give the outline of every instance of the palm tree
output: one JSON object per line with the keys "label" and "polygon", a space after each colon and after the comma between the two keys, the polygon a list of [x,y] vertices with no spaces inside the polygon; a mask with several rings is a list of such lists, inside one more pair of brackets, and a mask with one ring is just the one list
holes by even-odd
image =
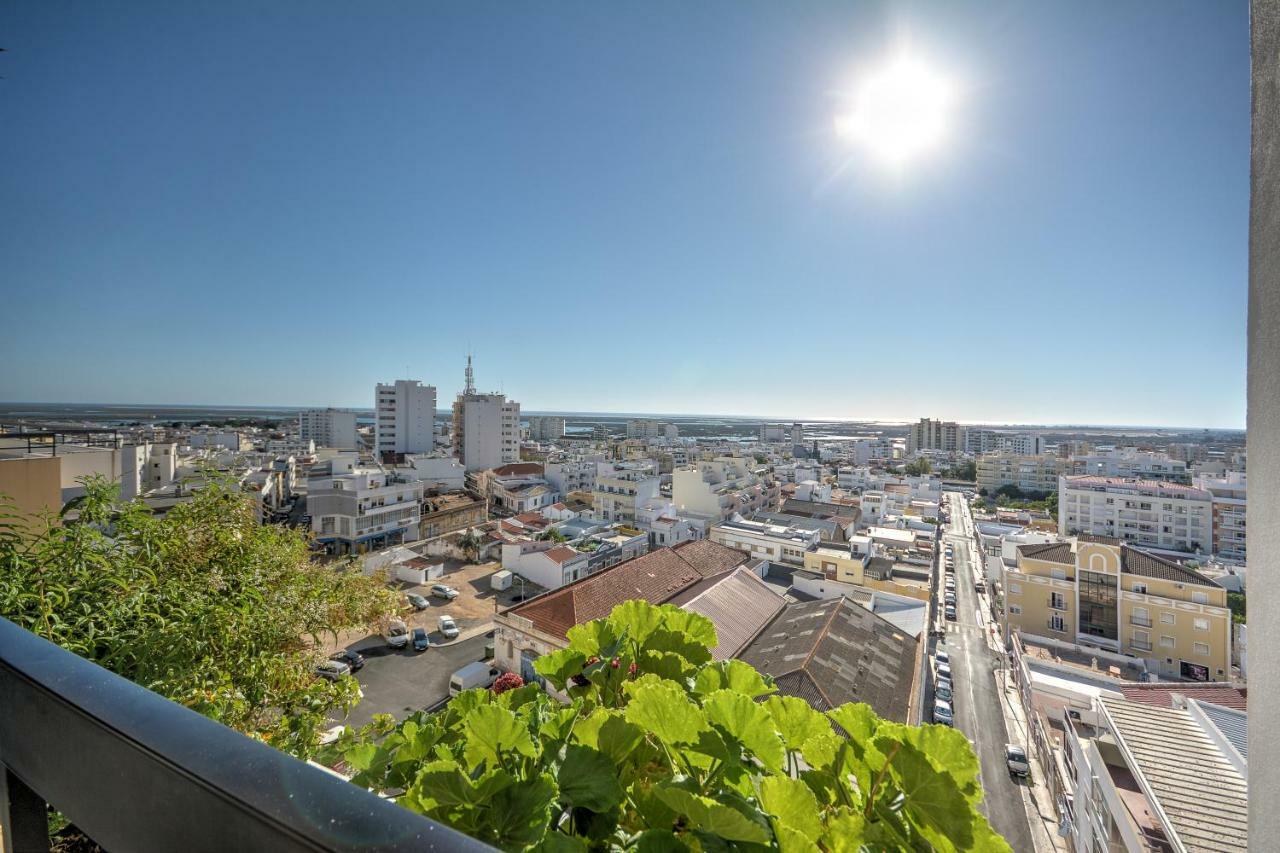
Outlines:
{"label": "palm tree", "polygon": [[471,562],[478,562],[479,551],[483,541],[474,528],[467,528],[459,538],[457,543],[465,555],[469,558]]}

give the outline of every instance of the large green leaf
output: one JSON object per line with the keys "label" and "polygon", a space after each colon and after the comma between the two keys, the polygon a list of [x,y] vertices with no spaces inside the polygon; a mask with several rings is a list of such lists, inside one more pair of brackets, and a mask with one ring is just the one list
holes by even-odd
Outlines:
{"label": "large green leaf", "polygon": [[901,804],[894,804],[929,843],[939,850],[968,850],[973,844],[972,808],[953,777],[936,769],[926,756],[910,743],[887,735],[877,735],[875,746],[889,761],[888,775],[905,798]]}
{"label": "large green leaf", "polygon": [[713,648],[719,645],[714,623],[704,615],[668,604],[660,606],[665,616],[664,626],[667,630],[685,635],[692,642],[707,648]]}
{"label": "large green leaf", "polygon": [[625,795],[618,781],[617,771],[613,761],[600,751],[581,745],[568,745],[557,776],[561,802],[571,806],[585,808],[595,812],[602,812],[611,809],[621,803]]}
{"label": "large green leaf", "polygon": [[484,812],[495,841],[501,846],[508,848],[520,848],[538,843],[549,828],[551,811],[558,795],[556,783],[550,774],[544,773],[538,776],[504,788],[493,796]]}
{"label": "large green leaf", "polygon": [[703,715],[696,705],[674,684],[659,681],[643,683],[631,692],[631,699],[625,710],[626,720],[651,733],[667,744],[687,744],[696,742],[698,735],[706,726]]}
{"label": "large green leaf", "polygon": [[758,823],[751,820],[733,807],[679,788],[664,785],[654,788],[653,794],[675,812],[684,816],[692,827],[725,840],[763,844],[769,842],[769,832]]}
{"label": "large green leaf", "polygon": [[800,751],[811,737],[832,734],[832,728],[826,717],[811,707],[805,700],[791,696],[771,696],[763,704],[770,715],[786,747],[791,750]]}
{"label": "large green leaf", "polygon": [[527,727],[509,710],[493,705],[485,705],[471,711],[463,720],[463,728],[466,738],[465,757],[470,767],[474,768],[482,762],[487,762],[491,767],[503,765],[503,754],[510,756],[513,752],[532,757],[537,754]]}
{"label": "large green leaf", "polygon": [[811,843],[816,843],[823,829],[817,800],[813,793],[803,781],[785,776],[769,776],[761,779],[759,796],[762,808],[774,817],[776,826],[782,826],[800,833]]}
{"label": "large green leaf", "polygon": [[606,620],[601,619],[575,625],[568,630],[566,636],[570,643],[569,648],[582,653],[584,657],[599,656],[617,642],[618,637]]}
{"label": "large green leaf", "polygon": [[644,738],[644,730],[618,715],[610,715],[599,728],[596,741],[596,748],[606,755],[616,764],[621,764],[627,760]]}
{"label": "large green leaf", "polygon": [[616,606],[606,620],[614,635],[620,636],[625,632],[627,636],[642,646],[652,633],[662,626],[665,618],[664,612],[658,607],[642,599],[633,599]]}
{"label": "large green leaf", "polygon": [[707,695],[719,689],[726,689],[746,695],[753,699],[776,691],[776,688],[751,666],[739,660],[733,659],[707,664],[698,672],[693,691],[700,695]]}
{"label": "large green leaf", "polygon": [[692,849],[670,830],[660,829],[646,829],[629,840],[625,849],[637,853],[686,853]]}
{"label": "large green leaf", "polygon": [[939,772],[949,773],[971,803],[976,804],[982,799],[978,759],[972,747],[963,733],[951,727],[935,725],[904,727],[901,737],[911,743],[925,755]]}
{"label": "large green leaf", "polygon": [[785,755],[784,746],[774,726],[772,718],[762,705],[743,694],[726,689],[714,692],[705,698],[703,705],[707,720],[748,749],[767,768],[774,771],[781,769]]}
{"label": "large green leaf", "polygon": [[541,676],[549,681],[559,690],[564,690],[569,679],[583,670],[587,657],[585,653],[575,648],[561,649],[539,657],[533,661],[534,670]]}

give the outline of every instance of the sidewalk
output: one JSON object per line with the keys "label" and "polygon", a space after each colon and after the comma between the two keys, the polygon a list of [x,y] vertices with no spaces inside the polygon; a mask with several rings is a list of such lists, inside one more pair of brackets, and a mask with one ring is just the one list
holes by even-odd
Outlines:
{"label": "sidewalk", "polygon": [[1028,724],[1017,689],[1008,676],[1008,671],[1003,666],[995,671],[997,693],[1001,696],[1001,706],[1010,738],[1024,747],[1031,768],[1029,783],[1021,788],[1025,810],[1037,851],[1044,853],[1069,850],[1066,840],[1058,835],[1058,821],[1047,783],[1048,775],[1032,745]]}

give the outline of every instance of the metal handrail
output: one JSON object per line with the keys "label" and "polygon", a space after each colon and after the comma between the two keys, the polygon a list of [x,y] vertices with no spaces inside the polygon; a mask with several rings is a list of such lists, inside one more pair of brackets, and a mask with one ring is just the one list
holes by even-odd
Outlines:
{"label": "metal handrail", "polygon": [[124,851],[341,851],[492,850],[488,846],[241,734],[108,671],[0,618],[0,813],[4,850],[48,850],[45,802],[55,808],[104,849]]}

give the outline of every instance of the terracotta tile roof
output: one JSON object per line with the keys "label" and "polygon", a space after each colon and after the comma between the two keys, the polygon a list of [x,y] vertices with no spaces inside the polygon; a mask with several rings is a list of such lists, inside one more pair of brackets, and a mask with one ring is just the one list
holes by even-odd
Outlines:
{"label": "terracotta tile roof", "polygon": [[1024,545],[1017,547],[1019,557],[1026,557],[1051,562],[1074,566],[1076,562],[1069,542],[1059,542],[1055,543],[1043,543]]}
{"label": "terracotta tile roof", "polygon": [[738,551],[704,539],[650,552],[520,604],[505,612],[531,620],[535,629],[554,636],[564,636],[572,626],[608,615],[616,605],[631,599],[642,599],[657,604],[667,602],[678,593],[705,578],[724,573],[745,561],[747,556]]}
{"label": "terracotta tile roof", "polygon": [[579,555],[579,552],[567,546],[561,545],[543,552],[544,556],[552,560],[558,564],[562,564],[567,561]]}
{"label": "terracotta tile roof", "polygon": [[568,509],[565,503],[561,502],[557,502],[551,506],[551,509],[562,511]]}
{"label": "terracotta tile roof", "polygon": [[1175,562],[1126,545],[1121,547],[1121,564],[1123,573],[1139,576],[1190,584],[1219,588],[1219,584],[1210,578],[1194,570]]}
{"label": "terracotta tile roof", "polygon": [[783,692],[805,699],[819,711],[851,702],[867,702],[880,716],[903,723],[907,720],[916,670],[917,639],[868,609],[842,597],[787,605],[762,633],[742,651],[741,659],[775,678]]}
{"label": "terracotta tile roof", "polygon": [[522,524],[543,527],[547,526],[550,522],[544,516],[537,512],[529,512],[516,515],[514,519]]}
{"label": "terracotta tile roof", "polygon": [[1174,696],[1179,695],[1192,699],[1242,711],[1247,710],[1247,688],[1223,683],[1158,682],[1156,683],[1132,684],[1121,685],[1120,690],[1125,699],[1145,704],[1163,707],[1174,707]]}

